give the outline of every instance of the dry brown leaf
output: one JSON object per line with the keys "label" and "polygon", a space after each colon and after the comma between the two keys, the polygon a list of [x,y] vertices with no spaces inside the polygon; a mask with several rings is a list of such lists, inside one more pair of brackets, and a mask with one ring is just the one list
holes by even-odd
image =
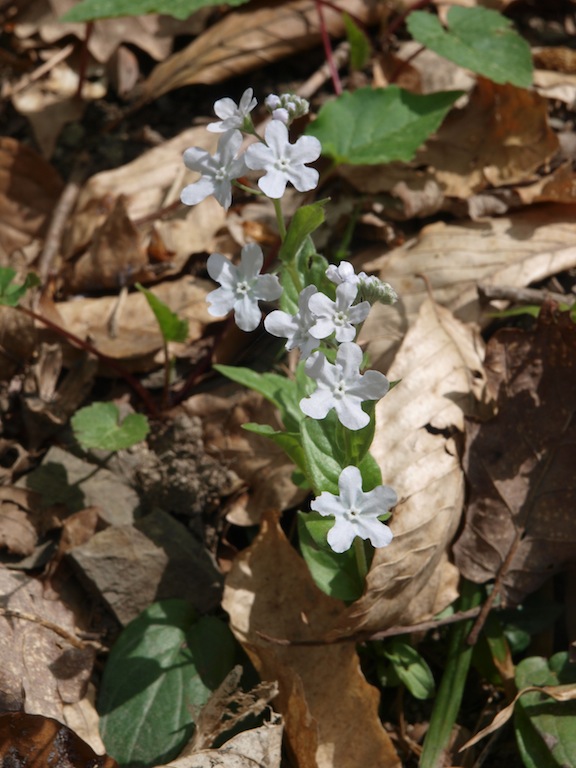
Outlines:
{"label": "dry brown leaf", "polygon": [[[20,709],[30,714],[39,714],[63,720],[63,705],[77,703],[83,696],[93,665],[95,654],[94,649],[82,646],[75,638],[73,615],[60,601],[44,598],[44,588],[41,583],[20,573],[14,573],[0,567],[0,592],[2,596],[0,618],[0,686],[2,711]],[[50,626],[55,626],[71,637],[74,642],[68,641]]]}
{"label": "dry brown leaf", "polygon": [[486,367],[490,386],[496,394],[498,414],[487,423],[469,423],[465,466],[470,492],[465,527],[454,549],[456,563],[466,578],[481,583],[500,575],[503,602],[516,604],[537,588],[555,572],[576,561],[576,525],[574,514],[576,490],[572,449],[576,441],[576,327],[567,313],[558,313],[549,305],[544,305],[535,331],[529,332],[518,329],[503,329],[490,339],[487,349]]}
{"label": "dry brown leaf", "polygon": [[116,761],[106,756],[99,756],[91,747],[69,728],[53,718],[21,712],[11,712],[0,715],[0,765],[26,766],[30,768],[44,768],[48,766],[58,766],[58,768],[88,766],[95,768],[118,768]]}
{"label": "dry brown leaf", "polygon": [[[143,103],[150,101],[175,88],[198,83],[216,83],[260,67],[266,66],[279,59],[319,45],[320,37],[318,11],[314,0],[274,0],[263,4],[251,5],[229,13],[223,19],[207,30],[183,50],[171,56],[156,67],[136,95],[137,100]],[[373,0],[348,0],[345,11],[364,22],[376,19],[378,11]],[[327,29],[330,35],[342,35],[344,29],[341,11],[325,5],[323,12]]]}
{"label": "dry brown leaf", "polygon": [[[94,299],[80,298],[53,305],[60,317],[60,325],[81,338],[89,338],[99,351],[112,357],[124,361],[128,369],[134,371],[147,371],[157,367],[156,352],[162,348],[162,339],[157,323],[144,295],[136,291],[123,297],[106,297]],[[166,281],[151,288],[152,292],[174,312],[189,322],[188,344],[201,338],[207,325],[216,321],[208,313],[205,298],[207,293],[213,286],[207,281],[187,276],[175,281]],[[181,354],[183,349],[180,345],[170,346],[171,354]]]}
{"label": "dry brown leaf", "polygon": [[283,450],[264,437],[243,429],[241,425],[251,422],[271,424],[276,429],[282,429],[275,409],[256,392],[241,390],[234,385],[230,397],[211,395],[196,395],[185,402],[186,411],[201,418],[204,426],[204,442],[207,453],[231,468],[250,490],[250,494],[238,500],[232,509],[228,511],[227,520],[238,525],[253,525],[258,523],[263,512],[270,508],[283,509],[294,507],[307,495],[292,482],[294,467]]}
{"label": "dry brown leaf", "polygon": [[255,768],[280,768],[282,754],[282,740],[283,726],[279,724],[268,724],[255,729],[244,731],[236,735],[217,750],[203,750],[190,756],[179,758],[160,768],[245,768],[249,766]]}
{"label": "dry brown leaf", "polygon": [[400,499],[391,521],[394,538],[391,546],[377,550],[368,576],[365,595],[349,609],[342,626],[345,631],[363,630],[374,632],[397,624],[408,625],[429,618],[456,598],[457,573],[447,560],[447,550],[459,524],[464,500],[464,479],[459,454],[459,434],[464,430],[464,414],[474,413],[484,396],[481,340],[472,330],[455,319],[450,312],[427,299],[423,304],[416,322],[407,334],[388,374],[389,378],[400,383],[376,405],[377,429],[371,451],[382,469],[383,482],[396,490]]}
{"label": "dry brown leaf", "polygon": [[576,266],[576,206],[542,205],[507,216],[479,222],[436,223],[423,228],[417,240],[380,256],[381,248],[374,247],[357,256],[366,270],[378,271],[381,278],[391,283],[401,298],[393,307],[377,307],[368,319],[363,331],[363,339],[370,342],[371,356],[374,363],[385,369],[393,351],[414,319],[427,293],[426,285],[419,275],[424,274],[430,282],[435,301],[451,310],[457,318],[466,322],[480,323],[484,315],[477,293],[477,284],[523,287]]}
{"label": "dry brown leaf", "polygon": [[[558,149],[558,139],[548,124],[547,101],[536,93],[510,85],[502,85],[480,78],[467,103],[462,109],[453,110],[443,123],[437,134],[419,151],[411,164],[392,163],[381,166],[344,167],[339,172],[361,191],[373,194],[387,192],[405,202],[403,217],[426,216],[447,206],[443,201],[444,197],[467,201],[473,195],[491,188],[508,187],[534,180],[536,170],[550,159]],[[422,189],[429,189],[423,205],[416,205],[407,193],[421,194]],[[430,196],[432,188],[434,192],[431,205]]]}
{"label": "dry brown leaf", "polygon": [[38,252],[40,239],[44,234],[48,219],[63,189],[63,183],[54,168],[31,148],[11,138],[0,136],[0,266],[14,265],[19,262],[15,257],[16,252],[20,251],[19,259],[22,264],[29,264]]}
{"label": "dry brown leaf", "polygon": [[[206,13],[200,13],[185,21],[178,21],[169,17],[152,15],[121,17],[96,21],[87,42],[89,52],[100,62],[107,62],[121,43],[132,43],[148,53],[157,60],[162,60],[171,52],[173,36],[177,34],[199,34],[203,27]],[[53,43],[70,34],[83,41],[86,37],[85,23],[62,23],[59,18],[77,3],[76,0],[35,0],[17,16],[13,31],[20,39],[27,39],[37,33],[46,43]]]}
{"label": "dry brown leaf", "polygon": [[245,649],[263,680],[278,680],[280,692],[274,703],[285,719],[286,736],[298,768],[356,768],[375,764],[382,768],[399,768],[399,760],[378,715],[378,692],[366,682],[360,670],[358,657],[353,642],[318,647],[290,645],[284,646],[266,641],[259,633],[296,642],[320,638],[332,628],[343,610],[342,604],[326,595],[315,586],[304,562],[290,545],[273,514],[265,515],[260,533],[253,545],[236,559],[226,581],[223,606],[230,616],[232,630]]}
{"label": "dry brown leaf", "polygon": [[[132,265],[144,270],[157,256],[155,249],[160,245],[163,258],[169,259],[162,267],[164,273],[177,274],[192,253],[210,251],[214,235],[225,222],[225,210],[211,197],[194,207],[177,206],[181,189],[193,178],[182,163],[182,154],[189,146],[199,146],[209,151],[215,150],[217,137],[202,128],[192,128],[142,155],[132,162],[113,170],[98,173],[87,182],[79,196],[75,214],[64,237],[62,256],[67,263],[65,277],[68,282],[66,289],[108,287],[115,279],[118,288],[124,283],[134,282]],[[159,221],[158,212],[172,204],[176,209]],[[123,243],[116,241],[118,232],[124,237]]]}

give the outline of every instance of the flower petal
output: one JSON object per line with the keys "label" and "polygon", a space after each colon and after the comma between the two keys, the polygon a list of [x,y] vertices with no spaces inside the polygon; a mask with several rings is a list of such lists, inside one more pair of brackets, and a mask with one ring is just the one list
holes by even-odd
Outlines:
{"label": "flower petal", "polygon": [[279,310],[274,310],[264,319],[264,325],[267,331],[271,334],[278,337],[291,339],[298,329],[298,325],[294,317],[283,311]]}
{"label": "flower petal", "polygon": [[390,384],[385,375],[378,371],[370,370],[359,378],[359,380],[351,387],[350,392],[363,400],[378,400],[385,396],[389,390]]}
{"label": "flower petal", "polygon": [[342,505],[338,496],[327,491],[324,491],[310,503],[311,509],[323,516],[337,516],[343,513]]}
{"label": "flower petal", "polygon": [[289,146],[288,129],[281,121],[272,120],[267,126],[265,130],[265,137],[266,143],[276,157],[284,154],[288,144]]}
{"label": "flower petal", "polygon": [[[301,192],[309,191],[316,188],[319,178],[319,173],[315,169],[307,167],[303,165],[297,165],[295,164],[288,168],[285,172],[289,180],[296,189]],[[282,123],[275,121],[277,124],[282,125]]]}
{"label": "flower petal", "polygon": [[294,144],[291,153],[293,156],[297,157],[300,163],[306,163],[313,162],[320,157],[322,150],[321,142],[316,137],[308,136],[301,136]]}
{"label": "flower petal", "polygon": [[274,159],[273,153],[271,152],[270,148],[260,143],[255,143],[248,147],[244,155],[247,167],[253,170],[264,170],[268,165],[273,163]]}
{"label": "flower petal", "polygon": [[205,297],[208,304],[208,310],[209,314],[215,317],[221,317],[227,315],[234,307],[236,299],[235,294],[227,288],[221,287],[211,292]]}
{"label": "flower petal", "polygon": [[277,276],[268,274],[258,276],[256,287],[254,289],[254,293],[258,300],[273,301],[279,298],[283,290],[281,285]]}
{"label": "flower petal", "polygon": [[239,269],[239,279],[253,280],[260,272],[263,266],[264,260],[262,249],[255,243],[249,243],[244,245],[241,251],[241,261]]}
{"label": "flower petal", "polygon": [[333,333],[334,329],[334,325],[331,319],[327,318],[319,318],[316,322],[309,330],[310,334],[317,339],[321,339],[325,338],[329,336]]}
{"label": "flower petal", "polygon": [[275,170],[268,170],[265,176],[261,177],[258,181],[258,185],[265,195],[273,199],[278,199],[282,197],[285,191],[287,183],[286,175],[284,172]]}
{"label": "flower petal", "polygon": [[212,253],[207,260],[207,270],[210,277],[215,281],[220,283],[224,286],[229,287],[234,293],[238,279],[238,270],[225,256],[219,253]]}
{"label": "flower petal", "polygon": [[355,531],[353,526],[342,519],[337,518],[335,524],[328,533],[327,540],[332,550],[338,553],[342,553],[350,549],[351,546],[355,537]]}
{"label": "flower petal", "polygon": [[215,172],[217,165],[214,161],[214,158],[205,150],[198,147],[189,147],[183,154],[183,160],[186,167],[190,170],[211,175]]}
{"label": "flower petal", "polygon": [[376,520],[368,520],[364,519],[360,516],[355,522],[356,534],[363,539],[369,539],[374,547],[383,547],[389,545],[393,538],[393,534],[390,528],[383,522]]}
{"label": "flower petal", "polygon": [[337,352],[336,363],[341,366],[343,374],[346,380],[355,380],[359,375],[359,369],[362,359],[363,354],[361,348],[356,344],[352,342],[347,342],[340,345]]}
{"label": "flower petal", "polygon": [[316,391],[306,398],[299,401],[300,408],[304,414],[312,418],[320,420],[326,417],[328,413],[334,406],[334,399],[331,391],[317,389]]}
{"label": "flower petal", "polygon": [[245,332],[249,332],[255,330],[259,325],[262,315],[261,311],[256,301],[248,295],[244,295],[241,299],[238,299],[234,305],[235,315],[235,321],[238,327]]}
{"label": "flower petal", "polygon": [[360,400],[347,395],[340,399],[335,401],[335,410],[342,425],[351,430],[355,431],[367,426],[370,420],[369,416],[361,408]]}
{"label": "flower petal", "polygon": [[215,192],[215,186],[213,180],[205,176],[202,177],[196,182],[185,187],[181,192],[180,199],[183,204],[192,206],[201,202]]}

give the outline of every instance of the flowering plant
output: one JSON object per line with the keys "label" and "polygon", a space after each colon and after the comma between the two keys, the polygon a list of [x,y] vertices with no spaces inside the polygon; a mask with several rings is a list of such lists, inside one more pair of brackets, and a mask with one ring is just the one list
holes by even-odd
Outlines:
{"label": "flowering plant", "polygon": [[[294,477],[314,494],[310,512],[299,513],[300,548],[316,581],[329,594],[350,600],[360,596],[374,548],[388,545],[394,537],[386,522],[397,499],[394,490],[382,484],[381,472],[369,452],[375,429],[375,403],[389,391],[390,384],[382,372],[366,370],[362,350],[356,338],[375,301],[389,304],[397,299],[393,288],[375,277],[356,272],[350,263],[329,264],[316,250],[310,235],[323,221],[325,200],[300,207],[286,227],[280,202],[289,183],[302,193],[313,190],[319,182],[319,172],[308,165],[321,156],[321,142],[313,136],[302,136],[292,143],[289,134],[290,122],[309,111],[306,100],[288,94],[268,96],[265,103],[272,117],[261,137],[254,126],[251,113],[257,105],[252,89],[247,89],[237,104],[227,97],[216,102],[215,111],[220,121],[209,124],[208,130],[222,134],[214,155],[194,146],[183,153],[186,166],[201,176],[182,191],[181,200],[186,204],[196,204],[212,193],[226,210],[231,205],[233,186],[269,198],[274,206],[281,239],[278,274],[261,274],[265,258],[260,247],[253,243],[243,246],[238,266],[221,254],[212,254],[207,261],[208,274],[221,285],[207,296],[210,314],[223,317],[233,310],[236,324],[244,331],[255,331],[262,319],[261,301],[279,301],[280,307],[268,313],[263,322],[268,333],[286,340],[286,350],[298,350],[300,357],[293,380],[275,373],[260,374],[246,368],[215,366],[222,374],[261,393],[278,408],[286,430],[274,431],[269,425],[245,424],[245,428],[266,436],[282,447],[299,470]],[[243,133],[255,139],[241,155]],[[254,187],[244,178],[251,171],[259,174]]]}

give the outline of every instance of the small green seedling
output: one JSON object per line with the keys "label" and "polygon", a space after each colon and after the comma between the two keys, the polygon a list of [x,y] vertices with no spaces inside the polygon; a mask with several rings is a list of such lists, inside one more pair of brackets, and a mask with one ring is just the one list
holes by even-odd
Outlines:
{"label": "small green seedling", "polygon": [[110,451],[117,451],[128,448],[144,440],[149,432],[149,424],[147,418],[141,414],[129,414],[120,422],[119,411],[115,403],[99,402],[81,409],[72,417],[71,422],[75,437],[84,449],[96,449]]}

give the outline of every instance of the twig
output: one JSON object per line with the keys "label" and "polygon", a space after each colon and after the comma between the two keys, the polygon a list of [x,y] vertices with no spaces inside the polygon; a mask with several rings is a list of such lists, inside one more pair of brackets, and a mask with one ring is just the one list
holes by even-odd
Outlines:
{"label": "twig", "polygon": [[82,152],[76,160],[68,181],[54,209],[42,251],[39,258],[39,271],[41,280],[44,285],[50,276],[54,260],[60,248],[65,227],[78,198],[82,184],[86,177],[86,171],[85,164],[88,157]]}
{"label": "twig", "polygon": [[124,366],[115,359],[99,351],[96,347],[33,310],[19,305],[15,309],[41,323],[65,338],[74,345],[97,357],[101,361],[107,365],[112,369],[128,383],[136,394],[141,398],[151,416],[158,419],[160,412],[149,392],[141,384]]}
{"label": "twig", "polygon": [[571,306],[576,302],[576,296],[572,295],[566,295],[549,291],[544,289],[536,289],[508,286],[496,286],[484,284],[479,284],[477,287],[478,294],[481,301],[500,300],[506,300],[521,303],[528,303],[541,305],[550,300]]}
{"label": "twig", "polygon": [[0,607],[0,615],[4,616],[9,619],[12,618],[35,623],[40,625],[45,628],[50,630],[62,638],[75,647],[84,650],[87,648],[97,649],[101,648],[99,643],[92,641],[84,641],[79,639],[73,634],[56,624],[39,616],[17,610]]}
{"label": "twig", "polygon": [[255,633],[263,639],[275,644],[285,646],[318,646],[342,643],[375,641],[395,636],[423,632],[477,617],[480,613],[482,607],[478,606],[469,610],[457,612],[447,617],[441,619],[431,620],[408,626],[394,626],[382,631],[371,634],[361,633],[350,635],[308,640],[296,640],[292,641],[284,638],[278,638],[259,631]]}
{"label": "twig", "polygon": [[[309,100],[312,95],[316,93],[331,76],[331,72],[328,60],[322,64],[320,68],[305,81],[297,90],[298,95]],[[332,52],[332,60],[335,66],[339,68],[343,66],[349,56],[350,46],[348,42],[344,41]]]}
{"label": "twig", "polygon": [[74,44],[69,44],[58,51],[51,57],[28,75],[23,76],[13,87],[8,86],[6,90],[3,94],[3,98],[9,98],[23,91],[54,68],[58,64],[70,56],[74,49]]}

